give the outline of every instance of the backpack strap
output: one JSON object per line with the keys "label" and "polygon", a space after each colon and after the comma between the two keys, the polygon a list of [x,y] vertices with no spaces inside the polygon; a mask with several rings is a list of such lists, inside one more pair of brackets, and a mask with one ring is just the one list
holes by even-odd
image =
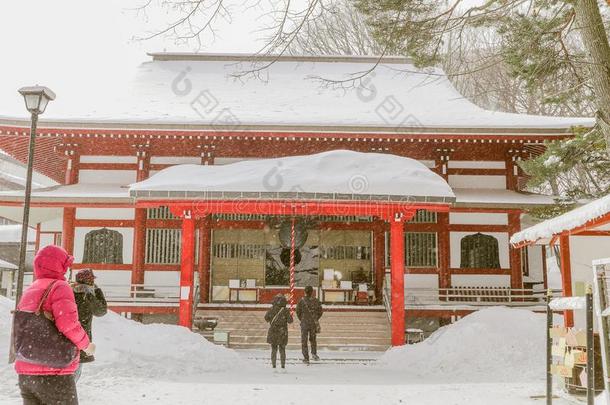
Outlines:
{"label": "backpack strap", "polygon": [[49,284],[44,292],[37,308],[35,312],[36,316],[41,314],[44,303],[48,297],[53,287],[56,283],[59,280],[54,280]]}
{"label": "backpack strap", "polygon": [[280,314],[285,310],[285,307],[284,307],[280,309],[274,317],[270,323],[270,326],[274,326],[273,325],[277,319]]}
{"label": "backpack strap", "polygon": [[310,316],[313,320],[314,322],[318,320],[319,319],[315,318],[308,304],[307,300],[304,299],[304,304]]}

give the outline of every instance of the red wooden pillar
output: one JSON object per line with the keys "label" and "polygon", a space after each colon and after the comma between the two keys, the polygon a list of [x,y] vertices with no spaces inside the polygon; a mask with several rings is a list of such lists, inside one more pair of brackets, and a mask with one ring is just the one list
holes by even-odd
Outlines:
{"label": "red wooden pillar", "polygon": [[[572,291],[571,269],[570,250],[570,245],[569,234],[564,233],[559,236],[560,250],[560,259],[562,279],[562,283],[563,295],[566,297],[572,297]],[[574,322],[573,311],[567,309],[564,313],[564,325],[567,327],[574,327]]]}
{"label": "red wooden pillar", "polygon": [[208,215],[199,222],[199,246],[198,269],[199,274],[200,296],[199,295],[200,302],[205,303],[209,301],[210,275],[210,256],[211,234],[211,222]]}
{"label": "red wooden pillar", "polygon": [[375,286],[375,296],[378,304],[382,302],[383,298],[383,290],[385,274],[385,223],[382,221],[376,221],[373,226],[373,263]]}
{"label": "red wooden pillar", "polygon": [[[522,289],[523,287],[521,260],[521,253],[520,249],[516,248],[509,244],[509,258],[511,273],[511,289]],[[513,211],[508,213],[508,223],[509,237],[521,230],[520,222],[520,211]],[[523,292],[520,292],[516,295],[523,295]]]}
{"label": "red wooden pillar", "polygon": [[[437,215],[439,227],[438,236],[438,246],[439,288],[446,289],[451,287],[450,258],[450,245],[449,222],[449,213],[438,213]],[[442,293],[446,294],[446,290]]]}
{"label": "red wooden pillar", "polygon": [[401,214],[397,214],[391,221],[390,228],[391,275],[391,302],[392,318],[391,322],[392,336],[391,341],[393,346],[400,346],[405,344],[405,286],[404,282],[405,260],[405,253],[404,232],[403,219]]}
{"label": "red wooden pillar", "polygon": [[191,215],[190,211],[185,211],[182,217],[181,273],[180,276],[180,293],[179,316],[179,325],[192,329],[193,282],[194,274],[195,232],[195,220]]}
{"label": "red wooden pillar", "polygon": [[135,208],[134,227],[133,250],[131,284],[144,284],[145,272],[144,274],[145,256],[146,232],[147,208]]}
{"label": "red wooden pillar", "polygon": [[69,254],[74,255],[74,244],[75,224],[76,208],[72,207],[65,207],[63,210],[62,242],[62,246]]}

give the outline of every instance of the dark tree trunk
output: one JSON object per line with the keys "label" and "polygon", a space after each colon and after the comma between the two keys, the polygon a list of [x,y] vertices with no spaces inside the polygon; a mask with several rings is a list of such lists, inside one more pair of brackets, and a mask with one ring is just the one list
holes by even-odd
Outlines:
{"label": "dark tree trunk", "polygon": [[610,155],[610,47],[597,0],[574,0],[574,7],[583,43],[590,57],[590,72],[597,109],[597,122],[606,140],[606,148]]}

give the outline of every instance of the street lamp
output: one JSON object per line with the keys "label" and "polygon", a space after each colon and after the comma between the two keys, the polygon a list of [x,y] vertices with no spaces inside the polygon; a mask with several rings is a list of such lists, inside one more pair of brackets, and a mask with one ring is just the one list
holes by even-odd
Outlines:
{"label": "street lamp", "polygon": [[[19,89],[19,93],[24,97],[26,108],[31,114],[31,127],[29,144],[28,159],[25,190],[20,250],[19,263],[15,296],[15,310],[17,310],[18,304],[22,296],[27,245],[27,239],[29,223],[29,216],[32,184],[33,166],[35,148],[36,132],[38,120],[38,116],[44,112],[49,102],[55,99],[55,93],[48,88],[43,86],[30,86]],[[13,334],[11,330],[11,339],[9,351],[9,363],[14,363],[15,357]]]}
{"label": "street lamp", "polygon": [[43,86],[30,86],[19,89],[19,93],[24,97],[26,108],[31,114],[31,127],[29,145],[27,169],[24,200],[22,227],[18,273],[15,297],[15,310],[22,295],[25,268],[25,264],[27,245],[27,241],[32,182],[34,154],[35,148],[36,132],[38,120],[38,116],[44,112],[49,102],[55,99],[55,93],[48,88]]}

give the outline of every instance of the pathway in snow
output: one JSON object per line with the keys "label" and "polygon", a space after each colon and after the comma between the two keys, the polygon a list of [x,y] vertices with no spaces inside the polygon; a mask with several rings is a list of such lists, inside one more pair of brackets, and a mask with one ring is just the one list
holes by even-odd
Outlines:
{"label": "pathway in snow", "polygon": [[[216,346],[184,328],[170,325],[142,325],[111,313],[95,321],[96,361],[85,365],[79,388],[81,404],[103,405],[142,404],[224,404],[271,405],[275,404],[340,405],[344,404],[475,405],[505,405],[545,404],[541,396],[544,392],[544,316],[527,311],[502,308],[491,308],[471,315],[450,326],[442,328],[422,343],[394,349],[385,353],[333,351],[320,352],[321,362],[308,366],[301,364],[299,352],[289,352],[287,373],[274,373],[269,364],[269,351],[235,351]],[[0,362],[0,405],[16,405],[21,403],[12,366]],[[10,312],[15,303],[0,296],[0,361],[8,356]],[[568,405],[567,400],[557,400],[555,405]]]}
{"label": "pathway in snow", "polygon": [[[441,379],[408,377],[401,373],[378,367],[376,360],[381,353],[321,352],[322,362],[308,366],[301,364],[297,352],[288,352],[289,363],[286,373],[274,373],[268,363],[268,351],[246,351],[238,353],[245,361],[246,367],[230,371],[206,373],[197,377],[176,375],[152,379],[141,377],[119,377],[111,374],[88,373],[86,368],[79,386],[81,404],[101,405],[106,404],[229,404],[242,403],[250,405],[293,404],[339,405],[344,404],[385,404],[444,405],[456,404],[481,405],[507,405],[544,404],[544,400],[536,397],[544,393],[544,381],[516,383],[491,383],[445,382]],[[8,405],[20,404],[16,389],[9,388],[10,393],[0,392],[0,403]],[[568,401],[562,399],[554,401],[558,405],[569,405]],[[157,364],[160,369],[164,364]]]}

